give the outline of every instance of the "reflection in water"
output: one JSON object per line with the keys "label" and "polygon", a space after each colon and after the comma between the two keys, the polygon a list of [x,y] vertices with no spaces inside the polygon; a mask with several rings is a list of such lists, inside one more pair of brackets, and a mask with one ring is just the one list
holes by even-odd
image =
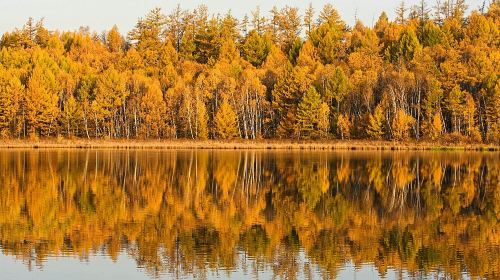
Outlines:
{"label": "reflection in water", "polygon": [[460,278],[464,275],[494,279],[500,278],[500,154],[460,153],[346,152],[180,151],[35,150],[0,151],[0,247],[2,254],[22,260],[30,270],[34,265],[42,267],[50,256],[78,256],[82,261],[103,253],[113,260],[124,254],[153,277],[165,274],[177,277],[195,275],[203,278],[216,271],[254,275],[264,270],[277,277],[292,278],[316,275],[327,278],[336,278],[345,266],[373,265],[381,277],[394,270],[418,277],[440,274],[450,278]]}

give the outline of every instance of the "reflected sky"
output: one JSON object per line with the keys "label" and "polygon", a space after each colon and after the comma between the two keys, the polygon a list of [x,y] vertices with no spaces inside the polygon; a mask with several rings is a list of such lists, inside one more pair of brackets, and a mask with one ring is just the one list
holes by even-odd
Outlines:
{"label": "reflected sky", "polygon": [[[94,255],[90,260],[83,262],[76,258],[61,258],[55,257],[49,258],[43,266],[27,270],[24,264],[19,261],[14,261],[9,257],[0,254],[0,272],[4,280],[28,279],[45,280],[62,279],[85,280],[89,279],[98,280],[120,279],[125,280],[132,280],[139,279],[150,280],[151,278],[141,269],[136,267],[134,261],[123,254],[114,262],[105,255]],[[375,266],[368,264],[364,264],[358,267],[351,263],[344,265],[340,272],[337,279],[378,279],[380,276]],[[245,279],[250,276],[239,269],[228,274],[224,271],[216,272],[207,275],[207,279]],[[384,278],[390,280],[408,277],[408,273],[404,270],[402,273],[391,268],[387,273]],[[252,279],[271,279],[273,274],[268,271],[261,271],[257,275],[252,275]],[[189,276],[179,277],[168,273],[155,279],[170,279],[174,278],[189,279]],[[321,275],[317,273],[312,275],[312,279],[321,279]]]}

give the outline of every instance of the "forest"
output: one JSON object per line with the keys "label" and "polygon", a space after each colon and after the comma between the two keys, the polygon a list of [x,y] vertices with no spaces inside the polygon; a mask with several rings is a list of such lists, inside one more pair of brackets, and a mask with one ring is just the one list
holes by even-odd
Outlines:
{"label": "forest", "polygon": [[24,26],[2,35],[0,42],[0,138],[37,139],[50,137],[116,139],[362,139],[407,141],[500,143],[500,0],[494,0],[471,11],[464,0],[439,0],[431,4],[422,0],[415,7],[400,3],[392,20],[383,12],[370,27],[358,20],[351,27],[342,20],[334,6],[329,4],[317,10],[311,5],[303,11],[296,7],[276,7],[269,11],[261,11],[258,7],[243,18],[236,18],[231,14],[210,14],[206,5],[187,11],[179,7],[167,12],[156,7],[138,21],[130,32],[122,34],[115,25],[108,31],[97,33],[84,26],[76,31],[47,30],[43,21],[30,18]]}

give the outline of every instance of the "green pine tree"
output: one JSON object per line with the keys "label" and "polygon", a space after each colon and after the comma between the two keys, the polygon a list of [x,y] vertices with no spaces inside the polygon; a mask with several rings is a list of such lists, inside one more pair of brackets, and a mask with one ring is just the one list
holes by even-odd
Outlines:
{"label": "green pine tree", "polygon": [[300,138],[308,138],[317,136],[320,132],[318,126],[320,120],[321,104],[322,104],[321,97],[314,87],[310,87],[308,91],[304,95],[299,103],[297,112],[296,135]]}

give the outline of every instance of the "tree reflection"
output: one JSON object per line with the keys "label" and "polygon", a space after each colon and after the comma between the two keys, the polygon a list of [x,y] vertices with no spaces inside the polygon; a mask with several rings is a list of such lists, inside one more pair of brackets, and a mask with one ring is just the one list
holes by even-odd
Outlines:
{"label": "tree reflection", "polygon": [[[473,277],[500,278],[500,254],[500,156],[496,153],[337,152],[181,151],[42,151],[0,151],[0,244],[3,254],[23,260],[29,267],[42,265],[49,255],[76,256],[84,260],[97,253],[104,253],[114,260],[124,252],[153,277],[167,272],[177,276],[194,275],[204,278],[209,272],[245,269],[249,274],[268,269],[277,277],[292,278],[310,274],[315,264],[324,278],[334,278],[343,266],[350,262],[356,265],[372,263],[383,276],[390,268],[403,269],[418,277],[440,269],[448,277],[458,279],[464,272]],[[309,265],[300,266],[301,251],[305,253]]]}

